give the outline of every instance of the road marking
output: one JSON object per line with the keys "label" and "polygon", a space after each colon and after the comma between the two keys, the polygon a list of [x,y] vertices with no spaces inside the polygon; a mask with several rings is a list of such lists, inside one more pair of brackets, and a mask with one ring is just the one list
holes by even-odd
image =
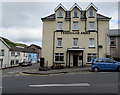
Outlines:
{"label": "road marking", "polygon": [[37,85],[29,85],[29,87],[60,87],[73,86],[82,86],[87,87],[91,85],[87,83],[75,83],[73,84],[49,84]]}

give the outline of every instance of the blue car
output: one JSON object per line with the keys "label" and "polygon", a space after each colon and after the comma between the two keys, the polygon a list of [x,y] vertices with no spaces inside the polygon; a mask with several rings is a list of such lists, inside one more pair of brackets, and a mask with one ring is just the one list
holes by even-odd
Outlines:
{"label": "blue car", "polygon": [[103,70],[116,70],[120,71],[120,62],[118,62],[112,59],[108,58],[101,58],[93,60],[91,70],[95,72],[97,72]]}

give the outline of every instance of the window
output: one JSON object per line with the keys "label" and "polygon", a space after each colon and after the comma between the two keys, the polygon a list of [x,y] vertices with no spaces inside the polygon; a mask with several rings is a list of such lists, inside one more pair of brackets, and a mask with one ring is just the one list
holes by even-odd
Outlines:
{"label": "window", "polygon": [[78,17],[78,12],[76,8],[74,11],[73,17]]}
{"label": "window", "polygon": [[17,52],[17,56],[20,56],[20,52]]}
{"label": "window", "polygon": [[64,53],[55,53],[55,62],[58,62],[63,63],[64,59]]}
{"label": "window", "polygon": [[73,38],[73,47],[78,47],[78,38]]}
{"label": "window", "polygon": [[89,11],[89,17],[94,17],[94,11],[92,7]]}
{"label": "window", "polygon": [[11,51],[11,56],[15,56],[15,52],[13,51]]}
{"label": "window", "polygon": [[3,56],[4,56],[4,49],[1,49],[1,54],[0,55]]}
{"label": "window", "polygon": [[96,59],[96,54],[88,54],[87,57],[87,62],[90,63],[95,59]]}
{"label": "window", "polygon": [[73,23],[73,30],[79,30],[78,27],[78,22],[76,21],[74,22]]}
{"label": "window", "polygon": [[110,45],[112,46],[116,46],[116,37],[110,37]]}
{"label": "window", "polygon": [[24,58],[26,55],[24,52],[23,54]]}
{"label": "window", "polygon": [[57,47],[62,47],[62,38],[57,38]]}
{"label": "window", "polygon": [[58,12],[58,17],[63,17],[62,10],[63,9],[59,9]]}
{"label": "window", "polygon": [[89,38],[89,47],[95,47],[94,40],[94,38]]}
{"label": "window", "polygon": [[58,26],[57,30],[62,30],[62,25],[63,23],[62,22],[58,22]]}
{"label": "window", "polygon": [[91,21],[89,23],[89,30],[94,30],[94,23],[95,22]]}

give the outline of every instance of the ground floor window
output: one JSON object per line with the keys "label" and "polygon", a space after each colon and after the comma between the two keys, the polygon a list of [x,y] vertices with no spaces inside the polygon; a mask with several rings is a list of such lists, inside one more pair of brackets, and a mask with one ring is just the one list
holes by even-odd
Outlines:
{"label": "ground floor window", "polygon": [[11,60],[10,64],[13,65],[14,65],[14,60]]}
{"label": "ground floor window", "polygon": [[62,63],[64,62],[64,53],[55,53],[55,62]]}
{"label": "ground floor window", "polygon": [[96,59],[96,56],[98,55],[94,54],[88,53],[87,58],[87,62],[90,63],[95,59]]}

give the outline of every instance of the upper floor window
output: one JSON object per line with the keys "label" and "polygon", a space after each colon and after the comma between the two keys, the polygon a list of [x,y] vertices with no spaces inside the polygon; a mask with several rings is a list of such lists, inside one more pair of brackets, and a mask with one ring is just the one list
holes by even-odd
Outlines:
{"label": "upper floor window", "polygon": [[13,51],[11,51],[11,56],[15,56],[15,52]]}
{"label": "upper floor window", "polygon": [[74,21],[73,24],[73,30],[79,30],[78,25],[78,21]]}
{"label": "upper floor window", "polygon": [[89,13],[89,17],[94,17],[94,12],[93,8],[90,8]]}
{"label": "upper floor window", "polygon": [[73,17],[78,17],[78,13],[77,9],[74,9]]}
{"label": "upper floor window", "polygon": [[89,30],[94,30],[94,21],[90,21],[89,24]]}
{"label": "upper floor window", "polygon": [[110,37],[110,45],[112,46],[116,46],[116,37]]}
{"label": "upper floor window", "polygon": [[17,56],[20,56],[20,52],[17,52]]}
{"label": "upper floor window", "polygon": [[73,47],[78,47],[78,38],[73,38]]}
{"label": "upper floor window", "polygon": [[57,38],[57,47],[62,47],[62,38]]}
{"label": "upper floor window", "polygon": [[58,22],[58,25],[57,30],[62,30],[63,23],[62,22]]}
{"label": "upper floor window", "polygon": [[4,49],[1,49],[0,56],[4,56]]}
{"label": "upper floor window", "polygon": [[58,12],[58,17],[63,17],[63,13],[62,9],[59,9]]}
{"label": "upper floor window", "polygon": [[95,47],[94,38],[89,38],[89,47]]}

